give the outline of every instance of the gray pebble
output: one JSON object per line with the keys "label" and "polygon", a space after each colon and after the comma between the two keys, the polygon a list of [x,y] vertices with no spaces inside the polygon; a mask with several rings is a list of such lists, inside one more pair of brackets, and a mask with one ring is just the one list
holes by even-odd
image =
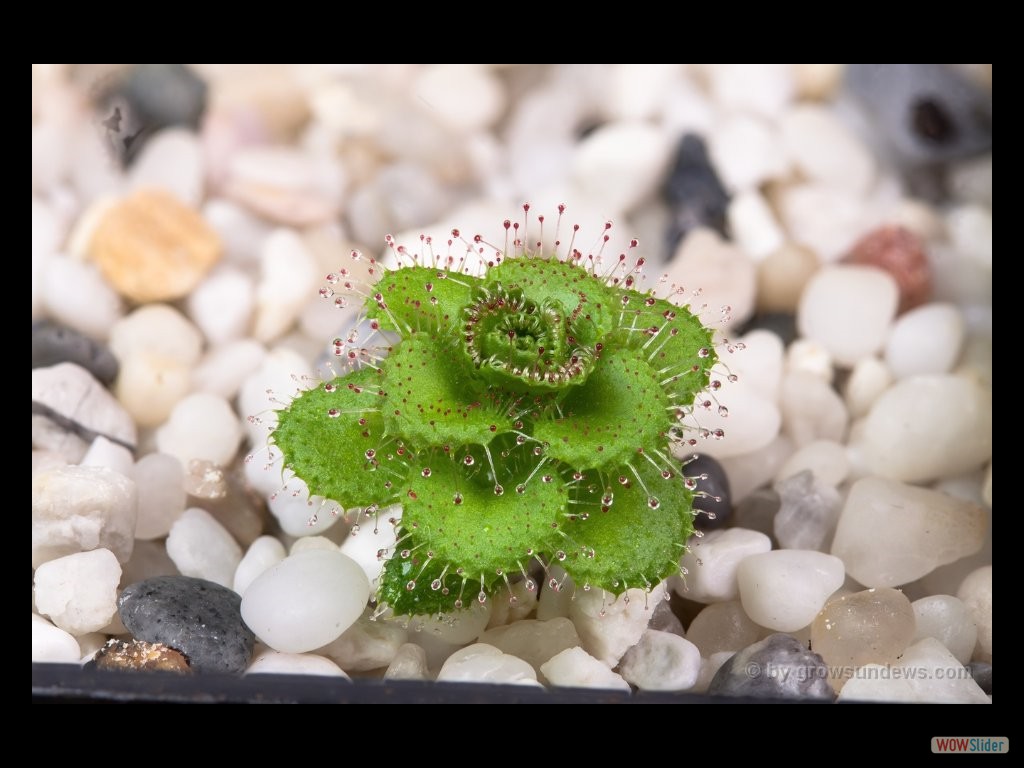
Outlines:
{"label": "gray pebble", "polygon": [[774,519],[780,508],[781,502],[779,494],[773,488],[764,488],[751,493],[736,507],[731,522],[733,526],[758,531],[770,537],[772,541],[773,548],[778,548],[778,543],[775,539],[774,528]]}
{"label": "gray pebble", "polygon": [[712,694],[739,697],[772,698],[812,698],[833,699],[835,694],[828,681],[828,667],[819,655],[808,650],[794,636],[777,633],[749,646],[735,654],[717,671],[707,691]]}
{"label": "gray pebble", "polygon": [[805,470],[775,484],[775,488],[780,498],[780,507],[774,518],[773,524],[775,537],[782,548],[796,549],[821,550],[828,537],[834,530],[840,511],[841,499],[837,490],[831,486],[818,482],[810,470]]}
{"label": "gray pebble", "polygon": [[123,407],[97,379],[80,365],[67,362],[32,370],[32,415],[47,419],[61,429],[75,434],[87,444],[100,435],[131,450],[135,448],[137,433],[134,421]]}
{"label": "gray pebble", "polygon": [[32,367],[37,368],[50,366],[64,362],[75,363],[90,372],[100,382],[109,386],[115,380],[119,370],[119,362],[106,346],[73,330],[47,320],[32,323]]}
{"label": "gray pebble", "polygon": [[254,634],[243,622],[240,612],[241,597],[233,591],[210,581],[184,576],[159,576],[127,586],[119,598],[119,615],[125,626],[136,639],[162,644],[180,651],[188,657],[191,667],[198,672],[243,673],[251,658],[255,640]]}

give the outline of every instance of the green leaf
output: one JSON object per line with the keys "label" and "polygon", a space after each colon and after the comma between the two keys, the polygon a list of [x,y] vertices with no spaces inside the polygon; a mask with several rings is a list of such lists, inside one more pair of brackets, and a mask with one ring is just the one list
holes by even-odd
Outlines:
{"label": "green leaf", "polygon": [[413,266],[385,272],[366,301],[368,317],[377,319],[385,330],[396,330],[403,334],[415,331],[453,333],[461,319],[461,310],[469,301],[471,292],[482,283],[479,278],[442,269],[418,266]]}
{"label": "green leaf", "polygon": [[669,400],[650,366],[635,352],[628,350],[610,350],[606,349],[586,383],[573,389],[559,406],[560,413],[536,422],[532,436],[546,444],[546,455],[559,460],[578,470],[615,467],[628,461],[644,448],[664,445],[673,419],[668,410]]}
{"label": "green leaf", "polygon": [[554,557],[579,585],[591,585],[618,594],[629,588],[654,584],[678,570],[678,563],[687,540],[693,532],[692,493],[686,489],[682,475],[675,473],[667,479],[644,459],[631,462],[641,480],[626,466],[621,477],[610,477],[603,481],[597,473],[588,473],[578,485],[572,509],[576,516],[562,527],[571,543]]}
{"label": "green leaf", "polygon": [[390,433],[401,435],[410,445],[421,446],[459,445],[468,443],[487,444],[497,435],[510,431],[514,422],[507,410],[516,400],[502,391],[487,388],[466,369],[464,357],[456,342],[423,333],[414,333],[399,343],[384,363],[385,371],[383,385],[387,395],[385,422]]}
{"label": "green leaf", "polygon": [[395,482],[403,480],[408,472],[405,457],[396,452],[396,439],[387,437],[381,411],[385,399],[381,396],[380,376],[375,369],[363,369],[311,389],[298,396],[288,407],[278,412],[278,423],[272,439],[285,458],[285,462],[308,486],[311,494],[333,499],[346,508],[382,504],[395,495],[393,488]]}

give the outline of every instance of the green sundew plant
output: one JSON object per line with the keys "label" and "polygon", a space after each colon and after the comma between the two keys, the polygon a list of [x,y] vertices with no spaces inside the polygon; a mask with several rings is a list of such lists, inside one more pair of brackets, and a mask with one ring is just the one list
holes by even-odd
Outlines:
{"label": "green sundew plant", "polygon": [[415,255],[387,240],[403,266],[392,271],[371,263],[375,283],[358,283],[346,269],[330,276],[320,294],[343,305],[342,293],[363,295],[370,335],[335,339],[334,352],[349,370],[300,394],[280,412],[272,437],[286,464],[316,494],[375,519],[384,505],[402,504],[395,549],[379,553],[385,563],[377,587],[377,605],[399,615],[448,614],[472,598],[483,602],[521,573],[530,591],[538,587],[527,571],[531,559],[558,564],[583,588],[600,587],[616,595],[631,587],[650,587],[674,571],[693,528],[695,479],[683,476],[670,448],[697,444],[684,423],[699,393],[720,387],[710,372],[717,359],[711,332],[690,309],[638,289],[645,260],[620,255],[606,264],[601,255],[611,224],[606,224],[597,254],[585,255],[574,247],[577,225],[563,257],[556,225],[554,248],[545,252],[542,235],[530,248],[525,217],[522,229],[506,220],[506,246],[498,249],[477,236],[468,241],[453,229],[448,251],[466,244],[465,256],[434,256],[430,238],[421,238],[426,255]]}

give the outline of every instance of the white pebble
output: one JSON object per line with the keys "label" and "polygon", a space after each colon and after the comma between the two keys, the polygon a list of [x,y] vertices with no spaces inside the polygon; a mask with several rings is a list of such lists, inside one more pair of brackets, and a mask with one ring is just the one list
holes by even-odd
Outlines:
{"label": "white pebble", "polygon": [[562,651],[580,645],[580,638],[572,622],[566,618],[559,617],[548,621],[524,620],[487,630],[479,636],[479,642],[494,646],[503,652],[521,658],[532,666],[538,673],[543,664]]}
{"label": "white pebble", "polygon": [[714,64],[707,67],[710,89],[715,101],[729,111],[755,113],[774,120],[781,116],[795,96],[797,84],[791,64]]}
{"label": "white pebble", "polygon": [[783,148],[781,138],[777,131],[764,121],[753,116],[740,114],[731,116],[717,126],[709,136],[709,154],[715,168],[726,187],[735,191],[756,189],[764,182],[785,177],[790,169],[789,160]]}
{"label": "white pebble", "polygon": [[245,675],[262,674],[313,675],[349,679],[347,674],[336,664],[331,660],[320,655],[305,653],[284,653],[268,649],[256,656],[245,671]]}
{"label": "white pebble", "polygon": [[532,666],[525,661],[484,643],[476,643],[453,653],[444,663],[437,677],[438,681],[482,683],[495,683],[538,686],[536,674]]}
{"label": "white pebble", "polygon": [[792,442],[787,436],[779,434],[763,448],[732,457],[723,458],[721,462],[730,483],[730,490],[734,506],[738,505],[753,492],[773,480],[785,462],[793,453],[795,448]]}
{"label": "white pebble", "polygon": [[824,605],[828,597],[843,584],[845,574],[842,561],[836,557],[815,551],[797,550],[778,550],[748,557],[740,563],[737,574],[742,605],[748,616],[759,625],[782,632],[793,632],[808,626]]}
{"label": "white pebble", "polygon": [[734,653],[750,645],[765,636],[766,630],[754,623],[744,610],[740,600],[710,604],[698,613],[691,623],[687,631],[687,639],[698,647],[703,658],[709,658],[719,653]]}
{"label": "white pebble", "polygon": [[67,466],[36,474],[32,480],[32,562],[34,567],[64,555],[101,548],[109,549],[122,564],[129,559],[133,548],[137,500],[135,483],[123,475],[103,467]]}
{"label": "white pebble", "polygon": [[333,551],[339,551],[338,544],[323,536],[308,536],[303,538],[299,538],[294,541],[291,546],[288,554],[292,555],[300,552],[317,549]]}
{"label": "white pebble", "polygon": [[[735,340],[744,347],[733,355],[728,356],[729,370],[736,375],[742,386],[756,392],[772,403],[778,402],[783,371],[783,361],[785,350],[779,335],[767,330],[756,329]],[[729,382],[725,382],[722,396],[726,401],[734,388]]]}
{"label": "white pebble", "polygon": [[632,119],[641,120],[654,118],[665,108],[666,94],[681,78],[683,65],[675,64],[613,64],[608,74],[608,103],[603,107],[613,119]]}
{"label": "white pebble", "polygon": [[383,669],[391,664],[402,645],[406,643],[410,633],[397,621],[373,620],[369,608],[360,618],[340,635],[337,639],[320,649],[320,653],[331,659],[344,669],[350,672]]}
{"label": "white pebble", "polygon": [[877,219],[865,205],[865,201],[861,196],[846,189],[819,183],[791,184],[781,189],[775,200],[780,217],[792,240],[808,247],[815,252],[822,261],[828,263],[837,261],[845,255],[859,238],[873,226],[877,225]]}
{"label": "white pebble", "polygon": [[131,451],[122,445],[113,442],[102,436],[98,436],[94,439],[85,455],[80,462],[80,466],[99,466],[106,467],[127,476],[131,476],[133,463]]}
{"label": "white pebble", "polygon": [[724,316],[729,326],[741,324],[752,315],[755,306],[756,290],[756,268],[754,262],[737,247],[725,241],[711,229],[699,228],[689,233],[680,245],[666,269],[667,283],[685,287],[689,291],[700,289],[700,295],[692,300],[691,310],[698,313],[706,303],[705,322],[714,322]]}
{"label": "white pebble", "polygon": [[203,195],[204,177],[202,150],[198,136],[194,131],[173,128],[160,131],[146,140],[143,150],[133,162],[128,175],[129,189],[159,187],[172,193],[183,202],[192,207],[199,206]]}
{"label": "white pebble", "polygon": [[978,637],[975,659],[991,663],[992,657],[992,566],[984,566],[971,572],[963,581],[956,595],[963,602],[976,624]]}
{"label": "white pebble", "polygon": [[851,418],[859,418],[867,414],[875,402],[892,383],[893,377],[886,364],[876,357],[862,357],[854,366],[844,388],[844,398]]}
{"label": "white pebble", "polygon": [[894,587],[914,581],[935,569],[978,551],[983,544],[987,526],[986,513],[981,507],[936,491],[906,485],[897,481],[876,477],[860,479],[851,487],[841,514],[832,546],[832,553],[842,559],[850,576],[867,587]]}
{"label": "white pebble", "polygon": [[537,585],[531,580],[528,587],[528,581],[520,581],[512,583],[508,586],[501,586],[494,594],[494,606],[488,625],[488,629],[503,626],[529,618],[537,608],[539,595]]}
{"label": "white pebble", "polygon": [[829,383],[817,375],[802,371],[788,372],[783,378],[780,402],[782,417],[782,430],[798,448],[819,440],[842,441],[846,433],[848,419],[845,404]]}
{"label": "white pebble", "polygon": [[822,344],[838,365],[853,366],[860,358],[880,352],[885,342],[898,304],[898,290],[895,280],[887,273],[873,267],[843,265],[826,267],[817,272],[807,284],[798,309],[797,323],[801,334]]}
{"label": "white pebble", "polygon": [[182,575],[205,579],[232,588],[235,572],[242,558],[242,549],[228,531],[209,513],[199,508],[189,508],[183,513],[172,526],[166,541],[166,552]]}
{"label": "white pebble", "polygon": [[266,350],[262,345],[252,339],[241,339],[227,342],[210,350],[201,362],[192,372],[192,383],[194,391],[205,392],[229,399],[235,398],[247,377],[259,369],[266,355]]}
{"label": "white pebble", "polygon": [[571,603],[570,616],[582,641],[581,645],[587,652],[611,668],[617,664],[625,652],[639,641],[649,622],[655,606],[664,598],[666,587],[662,581],[648,593],[641,589],[632,588],[617,597],[599,588],[594,588],[589,591],[577,591],[575,600]]}
{"label": "white pebble", "polygon": [[817,440],[803,446],[790,456],[776,475],[776,481],[782,481],[805,470],[810,470],[818,482],[835,488],[844,481],[849,473],[849,462],[845,447],[836,441],[824,440]]}
{"label": "white pebble", "polygon": [[[542,586],[538,600],[536,618],[544,622],[559,617],[568,617],[575,592],[575,586],[573,581],[561,567],[555,564],[549,565],[548,582]],[[549,585],[551,580],[561,585],[557,590]]]}
{"label": "white pebble", "polygon": [[156,443],[159,451],[177,457],[185,467],[194,459],[207,460],[221,466],[229,465],[237,452],[242,436],[241,428],[238,419],[225,399],[208,393],[197,393],[183,399],[174,408],[166,424],[156,431]]}
{"label": "white pebble", "polygon": [[[718,397],[720,403],[728,408],[727,414],[714,407],[709,411],[699,410],[694,417],[700,427],[709,431],[709,436],[700,440],[696,446],[673,446],[673,454],[680,458],[688,456],[695,452],[709,455],[720,460],[757,453],[773,442],[779,434],[782,419],[779,409],[774,402],[759,394],[754,386],[742,380],[724,386]],[[718,429],[725,435],[720,439],[713,436]]]}
{"label": "white pebble", "polygon": [[813,374],[828,383],[832,382],[834,373],[832,357],[823,345],[810,339],[797,339],[791,343],[786,352],[786,371],[791,372],[803,372]]}
{"label": "white pebble", "polygon": [[73,635],[80,635],[99,630],[107,625],[117,609],[117,588],[122,572],[117,559],[109,550],[101,548],[87,552],[82,552],[55,559],[40,565],[34,574],[35,600],[38,611],[48,617],[56,626]]}
{"label": "white pebble", "polygon": [[361,568],[352,560],[339,552],[313,550],[290,556],[261,574],[248,588],[242,598],[241,611],[243,619],[261,641],[278,651],[300,653],[320,648],[336,639],[361,617],[370,594],[370,586]]}
{"label": "white pebble", "polygon": [[937,639],[964,665],[970,661],[976,645],[978,633],[973,617],[964,603],[956,597],[945,595],[935,595],[917,600],[912,603],[916,621],[916,631],[913,642],[929,637]]}
{"label": "white pebble", "polygon": [[189,392],[191,375],[189,366],[177,360],[154,353],[139,353],[121,361],[119,376],[115,384],[115,392],[119,401],[141,427],[154,427],[164,423],[174,408]]}
{"label": "white pebble", "polygon": [[878,701],[889,702],[989,704],[990,700],[957,659],[935,638],[925,638],[906,648],[897,665],[887,666],[872,664],[864,665],[856,670],[852,679],[848,680],[839,694],[838,701]]}
{"label": "white pebble", "polygon": [[256,306],[252,335],[261,342],[268,342],[287,332],[306,304],[315,298],[317,273],[315,260],[298,234],[291,230],[281,229],[274,231],[265,241],[262,248],[260,278],[256,291]]}
{"label": "white pebble", "polygon": [[751,258],[757,261],[763,260],[782,246],[785,240],[783,231],[769,205],[757,189],[749,189],[741,192],[730,201],[727,213],[728,223],[734,240]]}
{"label": "white pebble", "polygon": [[401,521],[402,511],[401,505],[393,505],[380,510],[377,517],[378,523],[368,519],[355,530],[351,530],[340,546],[340,551],[355,560],[364,571],[371,584],[376,583],[384,567],[384,560],[379,557],[380,551],[391,551],[395,544],[397,523]]}
{"label": "white pebble", "polygon": [[104,340],[123,313],[121,299],[94,265],[77,262],[64,256],[51,256],[42,268],[41,293],[43,304],[49,315],[69,327],[93,338]]}
{"label": "white pebble", "polygon": [[233,590],[242,596],[255,579],[270,568],[285,559],[286,553],[283,545],[277,538],[270,536],[261,536],[252,542],[237,566],[233,580]]}
{"label": "white pebble", "polygon": [[697,682],[701,669],[701,654],[694,644],[672,633],[647,629],[637,645],[628,650],[621,662],[619,672],[624,679],[641,690],[658,691],[680,691],[692,689]]}
{"label": "white pebble", "polygon": [[398,650],[384,674],[384,679],[407,680],[428,680],[429,676],[426,653],[421,646],[410,643],[405,643]]}
{"label": "white pebble", "polygon": [[860,446],[867,466],[876,474],[908,482],[921,482],[968,472],[981,467],[992,456],[992,394],[978,381],[949,375],[913,376],[899,381],[876,401],[867,416]]}
{"label": "white pebble", "polygon": [[586,195],[601,203],[610,211],[628,211],[651,193],[666,170],[669,162],[672,145],[664,132],[647,123],[635,122],[620,122],[604,125],[577,144],[572,163],[572,180]]}
{"label": "white pebble", "polygon": [[268,504],[269,511],[277,520],[284,532],[291,536],[302,537],[318,535],[338,522],[343,511],[337,503],[320,496],[310,496],[308,487],[300,478],[295,477],[288,480],[283,489],[271,497]]}
{"label": "white pebble", "polygon": [[461,134],[488,128],[496,121],[505,109],[506,100],[502,81],[481,65],[451,64],[431,64],[421,68],[411,86],[412,97],[426,106],[449,128]]}
{"label": "white pebble", "polygon": [[242,265],[251,266],[258,258],[262,244],[273,228],[262,219],[234,202],[218,198],[209,200],[202,210],[204,220],[216,231],[223,246],[226,260]]}
{"label": "white pebble", "polygon": [[701,660],[701,667],[698,679],[694,686],[690,689],[692,693],[706,693],[712,680],[722,666],[735,654],[731,651],[713,653],[712,655]]}
{"label": "white pebble", "polygon": [[741,561],[751,555],[771,551],[771,540],[763,533],[742,528],[732,528],[708,532],[701,538],[692,538],[687,551],[680,560],[681,567],[686,569],[687,575],[676,580],[673,588],[679,596],[701,603],[723,602],[738,599],[737,569]]}
{"label": "white pebble", "polygon": [[137,309],[117,322],[111,330],[108,344],[114,355],[122,362],[140,354],[155,354],[193,368],[200,358],[203,342],[201,333],[186,317],[173,307],[163,304],[148,304]]}
{"label": "white pebble", "polygon": [[911,310],[897,319],[890,332],[885,349],[885,362],[896,379],[922,374],[942,374],[951,371],[959,358],[965,335],[964,319],[961,311],[952,304],[933,303]]}
{"label": "white pebble", "polygon": [[73,363],[61,363],[56,365],[32,370],[32,401],[46,406],[58,414],[79,424],[89,430],[129,445],[136,444],[136,428],[131,417],[100,383],[85,369]]}
{"label": "white pebble", "polygon": [[453,645],[463,645],[476,639],[484,632],[492,614],[494,599],[489,599],[482,604],[475,600],[469,601],[465,608],[455,610],[447,614],[419,615],[409,617],[408,621],[410,629],[417,633],[416,637],[430,636],[440,642]]}
{"label": "white pebble", "polygon": [[576,647],[565,650],[553,657],[541,667],[541,671],[551,686],[560,687],[585,688],[631,691],[629,684],[618,674],[614,672],[606,665],[586,652],[583,648]]}
{"label": "white pebble", "polygon": [[782,121],[781,128],[786,148],[799,170],[809,179],[844,188],[858,194],[866,193],[874,180],[876,171],[873,156],[865,145],[851,133],[830,111],[816,105],[803,105],[788,112]]}
{"label": "white pebble", "polygon": [[244,336],[249,327],[255,303],[255,284],[251,277],[240,269],[227,266],[211,272],[191,293],[186,302],[189,314],[211,345],[220,345]]}
{"label": "white pebble", "polygon": [[72,635],[56,627],[44,618],[33,613],[32,622],[32,661],[44,663],[60,663],[79,664],[82,655],[79,644]]}
{"label": "white pebble", "polygon": [[138,489],[138,513],[135,531],[136,538],[146,540],[158,539],[167,535],[174,523],[185,509],[184,470],[180,461],[173,456],[160,453],[152,453],[141,458],[134,466],[131,473]]}
{"label": "white pebble", "polygon": [[[246,378],[239,393],[238,402],[239,412],[245,420],[244,426],[254,447],[266,447],[269,431],[278,423],[274,403],[270,402],[267,390],[271,390],[277,398],[286,401],[303,389],[297,384],[294,377],[301,381],[305,377],[314,375],[309,361],[294,351],[283,347],[276,347],[268,352],[258,370]],[[264,474],[278,478],[275,485],[280,488],[280,467]],[[252,462],[258,468],[263,466],[264,461]],[[247,421],[250,416],[255,417],[259,422]],[[251,483],[254,479],[247,473]]]}
{"label": "white pebble", "polygon": [[952,210],[946,217],[946,226],[951,240],[958,251],[991,271],[992,263],[992,216],[991,211],[979,205],[966,205]]}
{"label": "white pebble", "polygon": [[329,221],[336,216],[344,183],[344,176],[334,157],[316,156],[291,147],[263,145],[242,148],[233,153],[229,161],[228,179],[224,187],[226,194],[266,218],[288,225],[305,226]]}

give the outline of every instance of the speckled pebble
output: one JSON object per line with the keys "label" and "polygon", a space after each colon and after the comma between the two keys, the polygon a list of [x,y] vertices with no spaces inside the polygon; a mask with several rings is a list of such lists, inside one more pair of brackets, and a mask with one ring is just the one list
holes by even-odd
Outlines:
{"label": "speckled pebble", "polygon": [[774,634],[742,650],[722,665],[712,680],[708,689],[710,694],[743,697],[772,698],[818,698],[831,699],[835,696],[827,680],[828,669],[820,655],[807,650],[795,637],[784,634]]}
{"label": "speckled pebble", "polygon": [[136,639],[164,644],[187,655],[192,668],[198,672],[224,672],[238,674],[244,672],[252,655],[255,637],[242,620],[240,612],[241,597],[233,591],[209,581],[183,576],[161,576],[127,586],[119,598],[119,615],[125,626]]}

